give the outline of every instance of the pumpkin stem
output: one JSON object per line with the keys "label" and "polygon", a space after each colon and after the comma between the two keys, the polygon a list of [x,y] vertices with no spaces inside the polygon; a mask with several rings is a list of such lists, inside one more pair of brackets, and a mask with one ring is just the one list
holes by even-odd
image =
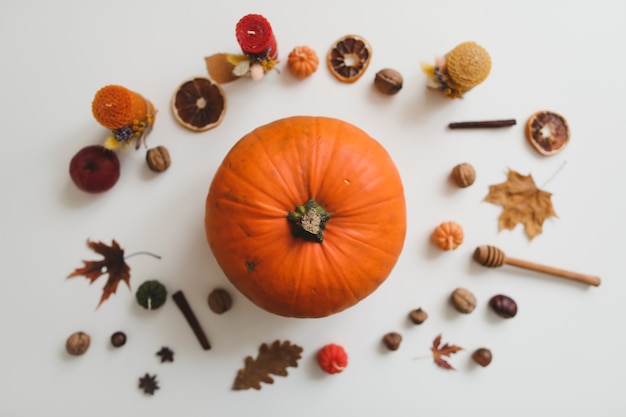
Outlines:
{"label": "pumpkin stem", "polygon": [[320,243],[323,241],[323,230],[325,229],[326,223],[331,217],[315,200],[311,198],[304,205],[297,205],[294,211],[290,212],[287,216],[288,221],[291,223],[294,236],[300,237],[306,240],[311,240]]}

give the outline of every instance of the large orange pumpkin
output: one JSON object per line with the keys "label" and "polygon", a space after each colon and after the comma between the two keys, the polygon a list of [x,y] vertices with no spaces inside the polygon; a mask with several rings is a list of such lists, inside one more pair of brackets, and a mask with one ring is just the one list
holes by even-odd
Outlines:
{"label": "large orange pumpkin", "polygon": [[406,214],[404,192],[399,174],[386,149],[362,130],[341,120],[323,117],[297,116],[276,121],[256,129],[239,140],[228,153],[215,175],[206,198],[205,228],[210,247],[224,273],[237,289],[262,309],[282,316],[307,318],[327,316],[352,306],[371,293],[388,277],[402,250],[406,229]]}

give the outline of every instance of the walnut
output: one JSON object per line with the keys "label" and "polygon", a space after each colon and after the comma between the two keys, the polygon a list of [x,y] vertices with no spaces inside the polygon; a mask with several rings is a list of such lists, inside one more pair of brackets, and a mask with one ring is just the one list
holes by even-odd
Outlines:
{"label": "walnut", "polygon": [[470,186],[474,183],[476,176],[475,170],[471,164],[467,163],[461,163],[454,167],[451,173],[451,178],[459,188],[465,188]]}
{"label": "walnut", "polygon": [[71,355],[76,356],[84,354],[88,350],[90,343],[90,336],[82,331],[79,331],[74,333],[69,336],[66,342],[66,351]]}
{"label": "walnut", "polygon": [[147,151],[146,157],[146,161],[148,166],[152,171],[157,172],[162,172],[168,169],[171,164],[171,160],[168,149],[163,146],[157,146],[156,148],[152,148]]}

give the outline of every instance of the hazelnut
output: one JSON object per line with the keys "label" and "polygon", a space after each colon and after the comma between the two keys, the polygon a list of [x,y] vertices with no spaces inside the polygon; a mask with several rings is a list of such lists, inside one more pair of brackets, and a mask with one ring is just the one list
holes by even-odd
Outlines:
{"label": "hazelnut", "polygon": [[505,295],[499,294],[492,297],[489,302],[490,306],[497,315],[503,318],[510,318],[514,317],[517,313],[517,305],[515,301],[511,298]]}
{"label": "hazelnut", "polygon": [[166,170],[170,167],[171,163],[171,159],[167,148],[163,146],[158,146],[148,150],[146,156],[146,161],[149,169],[155,172],[162,172]]}
{"label": "hazelnut", "polygon": [[219,288],[214,290],[209,294],[208,299],[208,303],[210,308],[214,313],[218,314],[222,314],[227,311],[231,309],[233,303],[231,295],[227,291]]}
{"label": "hazelnut", "polygon": [[398,71],[388,68],[378,71],[375,76],[374,84],[378,91],[384,94],[389,95],[393,95],[400,91],[403,85],[403,77]]}
{"label": "hazelnut", "polygon": [[428,315],[425,311],[420,308],[413,310],[409,313],[409,318],[413,323],[418,325],[423,323],[428,317]]}
{"label": "hazelnut", "polygon": [[84,354],[88,350],[90,343],[90,336],[82,331],[79,331],[74,333],[69,336],[66,342],[66,351],[71,355],[76,356]]}
{"label": "hazelnut", "polygon": [[113,333],[111,337],[111,343],[115,348],[123,346],[126,342],[127,339],[125,333],[124,333],[120,331]]}
{"label": "hazelnut", "polygon": [[402,340],[402,336],[398,333],[394,332],[391,332],[386,334],[383,338],[383,342],[388,349],[392,351],[395,351],[399,349]]}
{"label": "hazelnut", "polygon": [[481,366],[484,367],[488,366],[491,363],[492,359],[492,354],[490,350],[486,348],[480,348],[475,351],[472,355],[473,360]]}
{"label": "hazelnut", "polygon": [[476,298],[469,290],[462,288],[456,288],[451,295],[451,300],[452,304],[457,311],[461,313],[468,314],[472,312],[475,308],[477,303]]}
{"label": "hazelnut", "polygon": [[471,164],[467,163],[462,163],[455,166],[451,172],[451,176],[456,185],[460,188],[465,188],[470,186],[474,183],[476,176],[475,170]]}

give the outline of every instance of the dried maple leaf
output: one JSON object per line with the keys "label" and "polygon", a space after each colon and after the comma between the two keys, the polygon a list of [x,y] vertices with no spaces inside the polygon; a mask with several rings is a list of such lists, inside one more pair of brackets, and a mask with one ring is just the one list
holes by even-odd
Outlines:
{"label": "dried maple leaf", "polygon": [[287,367],[298,367],[297,362],[301,357],[302,348],[287,341],[283,342],[276,340],[269,346],[264,343],[260,346],[256,360],[249,356],[245,358],[245,366],[241,369],[238,372],[233,385],[233,390],[241,390],[253,388],[258,390],[261,389],[261,381],[270,384],[274,382],[270,374],[281,376],[287,376]]}
{"label": "dried maple leaf", "polygon": [[441,334],[434,339],[431,349],[433,357],[435,363],[442,368],[449,370],[455,370],[444,358],[449,356],[463,349],[458,346],[454,345],[450,345],[447,343],[441,345]]}
{"label": "dried maple leaf", "polygon": [[103,293],[98,306],[100,306],[111,294],[115,293],[118,285],[120,281],[124,281],[130,289],[130,268],[126,263],[124,257],[124,251],[114,239],[111,244],[113,245],[109,246],[101,242],[95,242],[88,240],[87,243],[89,248],[102,255],[105,259],[97,261],[83,261],[84,267],[75,269],[68,277],[69,278],[82,275],[89,279],[92,283],[103,274],[108,274],[108,279],[103,289]]}
{"label": "dried maple leaf", "polygon": [[524,225],[525,232],[530,240],[542,233],[543,222],[550,217],[557,217],[551,202],[551,193],[538,189],[531,175],[524,176],[509,168],[508,177],[506,182],[490,186],[488,195],[483,200],[503,206],[503,210],[499,218],[499,230],[507,229],[512,230],[519,222]]}

